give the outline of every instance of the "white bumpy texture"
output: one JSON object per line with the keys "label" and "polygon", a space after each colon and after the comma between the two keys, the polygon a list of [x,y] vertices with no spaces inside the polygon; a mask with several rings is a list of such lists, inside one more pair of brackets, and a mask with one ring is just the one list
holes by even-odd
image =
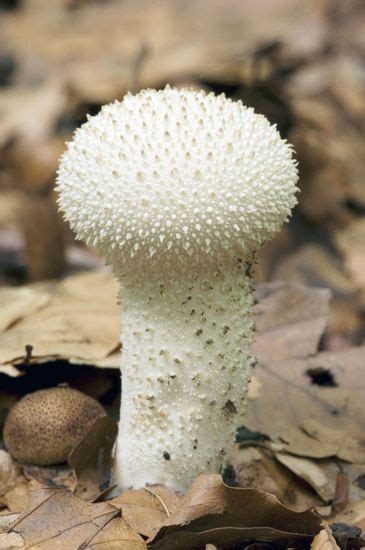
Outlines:
{"label": "white bumpy texture", "polygon": [[105,107],[78,130],[61,160],[58,177],[59,204],[76,235],[105,254],[121,284],[120,297],[122,304],[122,409],[116,461],[116,477],[120,486],[124,488],[163,483],[183,492],[200,472],[219,471],[234,439],[234,432],[242,421],[244,397],[253,360],[249,351],[252,338],[252,296],[247,269],[256,251],[289,217],[296,200],[297,170],[291,147],[265,118],[237,102],[201,92],[168,88],[161,91],[146,90]]}

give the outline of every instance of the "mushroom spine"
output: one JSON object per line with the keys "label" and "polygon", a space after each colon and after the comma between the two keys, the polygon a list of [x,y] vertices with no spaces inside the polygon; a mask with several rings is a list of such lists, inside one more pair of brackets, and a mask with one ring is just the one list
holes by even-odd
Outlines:
{"label": "mushroom spine", "polygon": [[161,91],[145,90],[136,95],[127,94],[122,101],[109,104],[77,130],[61,160],[57,182],[60,206],[77,237],[96,247],[105,255],[121,285],[119,295],[122,306],[122,402],[116,461],[116,479],[122,489],[160,483],[185,491],[199,473],[219,471],[233,443],[235,431],[242,422],[244,410],[243,402],[253,360],[250,350],[253,332],[252,297],[249,267],[258,249],[287,221],[296,202],[297,169],[291,147],[265,117],[244,106],[225,97],[186,89],[179,90],[168,87]]}

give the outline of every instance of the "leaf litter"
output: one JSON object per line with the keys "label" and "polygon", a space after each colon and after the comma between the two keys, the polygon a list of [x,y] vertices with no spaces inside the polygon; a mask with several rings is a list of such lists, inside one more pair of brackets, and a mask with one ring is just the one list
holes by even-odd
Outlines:
{"label": "leaf litter", "polygon": [[[355,483],[365,473],[363,438],[363,405],[358,377],[365,354],[362,346],[335,352],[317,352],[327,322],[330,294],[324,289],[310,289],[297,284],[269,283],[257,287],[257,334],[254,351],[258,360],[247,402],[246,426],[230,460],[233,466],[236,487],[227,487],[218,476],[201,476],[183,498],[166,487],[160,486],[126,492],[111,498],[107,487],[112,483],[112,450],[117,424],[106,417],[101,419],[70,454],[68,467],[41,468],[16,466],[7,453],[3,453],[0,475],[4,524],[0,542],[4,546],[45,548],[49,541],[87,548],[113,548],[113,544],[125,544],[127,548],[145,548],[147,538],[149,546],[159,548],[185,548],[207,544],[224,545],[256,540],[306,546],[320,530],[320,516],[303,510],[310,508],[331,517],[348,517],[350,522],[361,522],[365,512],[358,503],[365,500],[365,490]],[[22,341],[33,342],[32,318],[42,319],[42,340],[47,343],[47,308],[58,313],[63,327],[72,311],[91,311],[109,324],[119,325],[119,314],[114,304],[116,287],[110,273],[103,271],[74,275],[48,288],[31,285],[36,307],[25,308],[24,316],[5,326],[1,335],[11,334],[11,343],[16,341],[15,334],[21,330]],[[75,330],[75,325],[62,333],[66,343],[60,356],[70,362],[76,359],[96,366],[91,357],[94,351],[85,356],[83,343],[67,344]],[[105,326],[102,346],[98,343],[98,360],[102,361],[113,355],[118,359],[118,331]],[[50,361],[48,353],[37,355],[37,343],[30,361],[34,368]],[[23,369],[17,352],[8,355],[8,366]],[[345,480],[347,491],[338,506],[340,473]],[[36,535],[36,526],[46,518],[50,527]],[[51,348],[55,335],[52,324],[49,329]],[[63,306],[59,305],[66,294],[67,300]],[[88,381],[89,389],[98,383]],[[37,301],[37,292],[41,293],[42,301]],[[5,307],[4,318],[10,316]],[[17,520],[9,532],[9,524]]]}

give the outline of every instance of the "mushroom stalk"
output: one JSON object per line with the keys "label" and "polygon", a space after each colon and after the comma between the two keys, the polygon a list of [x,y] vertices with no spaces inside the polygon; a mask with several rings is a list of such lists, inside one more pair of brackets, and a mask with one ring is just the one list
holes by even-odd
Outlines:
{"label": "mushroom stalk", "polygon": [[244,410],[243,403],[253,360],[250,350],[253,330],[252,307],[253,300],[249,278],[246,274],[246,265],[241,258],[234,258],[231,264],[219,266],[213,273],[197,272],[182,276],[178,273],[161,281],[123,280],[121,288],[123,349],[122,354],[122,407],[117,449],[117,482],[123,488],[142,487],[146,484],[164,484],[184,492],[200,472],[220,472],[225,457],[230,451],[234,441],[236,429],[241,425]]}

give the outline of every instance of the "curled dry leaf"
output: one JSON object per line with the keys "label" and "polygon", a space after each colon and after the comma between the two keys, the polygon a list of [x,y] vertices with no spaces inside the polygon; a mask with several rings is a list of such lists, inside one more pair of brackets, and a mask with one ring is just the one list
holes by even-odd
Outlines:
{"label": "curled dry leaf", "polygon": [[[236,478],[236,482],[239,487],[243,487],[262,490],[276,496],[283,504],[296,511],[303,511],[321,504],[323,502],[318,495],[313,492],[309,486],[305,483],[295,474],[290,471],[276,460],[275,455],[270,448],[260,447],[262,448],[242,446],[242,448],[237,446],[234,451],[229,457],[229,464],[233,467]],[[333,494],[336,491],[333,485]]]}
{"label": "curled dry leaf", "polygon": [[217,475],[200,475],[172,513],[156,531],[149,541],[153,548],[164,549],[174,548],[184,550],[188,548],[209,543],[214,544],[234,544],[249,540],[271,541],[275,540],[289,542],[309,543],[319,530],[321,520],[317,515],[309,511],[300,513],[294,512],[280,503],[274,496],[262,491],[229,487],[223,483],[222,478]]}
{"label": "curled dry leaf", "polygon": [[171,514],[178,504],[180,498],[173,490],[161,485],[158,485],[139,490],[130,490],[123,493],[119,496],[109,501],[112,505],[121,510],[122,516],[128,523],[132,527],[139,533],[147,537],[153,536],[156,527],[163,523]]}
{"label": "curled dry leaf", "polygon": [[87,433],[77,444],[71,452],[68,458],[68,462],[73,469],[77,477],[77,481],[75,494],[81,497],[85,500],[94,500],[109,483],[112,463],[112,451],[117,432],[117,423],[108,416],[102,416],[97,418],[90,428]]}
{"label": "curled dry leaf", "polygon": [[309,484],[325,502],[331,501],[334,497],[335,491],[335,487],[331,479],[328,478],[325,471],[319,465],[312,461],[299,457],[292,456],[285,453],[276,453],[277,460]]}

